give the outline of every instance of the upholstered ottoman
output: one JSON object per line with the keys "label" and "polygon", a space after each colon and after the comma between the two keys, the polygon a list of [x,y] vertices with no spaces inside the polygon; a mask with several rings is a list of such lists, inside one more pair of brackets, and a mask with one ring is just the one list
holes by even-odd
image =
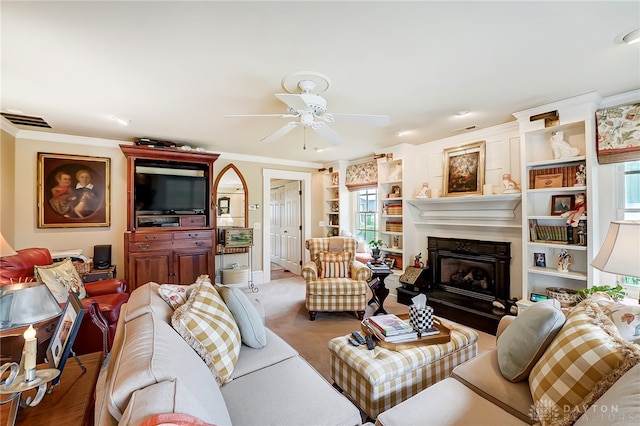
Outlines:
{"label": "upholstered ottoman", "polygon": [[443,324],[451,329],[451,339],[448,343],[417,346],[399,351],[390,350],[377,346],[371,351],[364,345],[356,347],[349,343],[348,336],[335,337],[328,342],[331,359],[331,374],[335,384],[349,397],[373,420],[382,412],[411,397],[431,385],[448,377],[453,368],[477,355],[478,348],[477,344],[478,334],[472,329],[440,318]]}

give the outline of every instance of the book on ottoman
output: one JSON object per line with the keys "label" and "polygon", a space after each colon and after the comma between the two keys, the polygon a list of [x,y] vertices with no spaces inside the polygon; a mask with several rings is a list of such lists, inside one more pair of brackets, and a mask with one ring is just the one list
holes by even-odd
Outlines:
{"label": "book on ottoman", "polygon": [[415,332],[409,322],[399,318],[399,317],[394,314],[384,314],[386,315],[381,315],[369,317],[370,324],[377,328],[386,336],[393,336],[395,335]]}

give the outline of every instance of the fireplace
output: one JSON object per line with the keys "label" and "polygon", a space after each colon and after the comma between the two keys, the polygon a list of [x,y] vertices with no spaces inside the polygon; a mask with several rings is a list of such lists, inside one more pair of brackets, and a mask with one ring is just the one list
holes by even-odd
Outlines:
{"label": "fireplace", "polygon": [[509,299],[510,275],[510,243],[435,237],[428,237],[428,285],[421,288],[403,285],[398,288],[398,302],[411,304],[411,297],[421,292],[426,293],[429,305],[433,307],[435,314],[495,335],[498,323],[506,311],[494,306],[493,302],[497,300],[503,303]]}
{"label": "fireplace", "polygon": [[503,302],[509,298],[510,276],[510,243],[433,237],[428,237],[428,256],[431,269],[431,282],[434,287],[445,291],[491,302],[498,299]]}

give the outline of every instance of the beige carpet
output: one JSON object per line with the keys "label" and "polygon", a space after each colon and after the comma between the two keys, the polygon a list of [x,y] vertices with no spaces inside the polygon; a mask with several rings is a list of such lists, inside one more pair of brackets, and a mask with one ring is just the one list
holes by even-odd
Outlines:
{"label": "beige carpet", "polygon": [[[330,368],[330,358],[326,343],[334,337],[347,334],[354,330],[360,330],[360,323],[354,313],[318,313],[315,321],[310,321],[305,306],[305,284],[302,278],[294,275],[292,278],[280,279],[260,286],[258,295],[264,305],[267,326],[291,345],[319,372],[331,383]],[[400,314],[408,312],[408,307],[397,303],[395,298],[390,295],[384,302],[385,309],[390,313]],[[495,336],[490,335],[479,331],[479,353],[495,347]],[[366,309],[365,316],[370,316],[378,307],[374,304]]]}

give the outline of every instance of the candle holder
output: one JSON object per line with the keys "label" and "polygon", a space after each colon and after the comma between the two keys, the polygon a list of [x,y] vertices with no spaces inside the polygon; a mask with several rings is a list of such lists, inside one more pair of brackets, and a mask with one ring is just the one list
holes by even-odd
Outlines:
{"label": "candle holder", "polygon": [[[15,425],[18,408],[34,407],[40,403],[46,393],[48,384],[60,374],[60,370],[51,368],[38,370],[34,368],[27,370],[21,372],[21,367],[17,362],[3,364],[0,368],[0,378],[4,375],[7,370],[10,370],[9,376],[0,382],[0,395],[10,395],[4,399],[0,400],[0,405],[11,403],[9,414],[6,425]],[[37,388],[35,397],[30,396],[23,400],[23,392],[30,390]]]}

